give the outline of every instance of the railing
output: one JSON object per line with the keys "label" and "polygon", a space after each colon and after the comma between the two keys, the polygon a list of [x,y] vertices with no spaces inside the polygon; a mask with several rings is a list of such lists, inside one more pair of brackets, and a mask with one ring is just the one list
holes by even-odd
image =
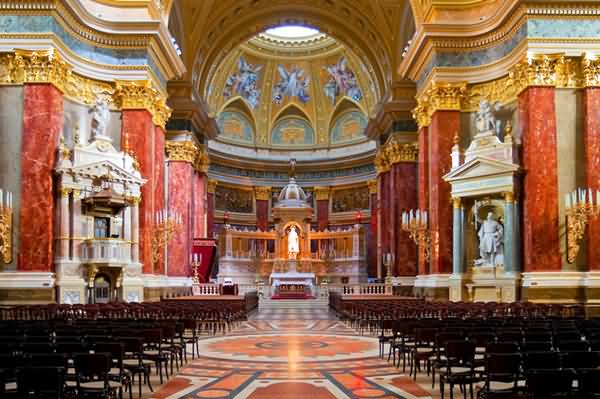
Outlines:
{"label": "railing", "polygon": [[344,295],[361,295],[365,296],[372,295],[388,295],[386,292],[386,284],[373,283],[369,284],[355,284],[343,285],[341,291],[337,291]]}
{"label": "railing", "polygon": [[84,241],[83,246],[84,261],[89,264],[98,263],[106,264],[107,263],[118,263],[125,264],[131,262],[130,243],[120,239],[107,238],[105,239],[91,239]]}
{"label": "railing", "polygon": [[198,295],[206,296],[207,295],[212,295],[216,296],[220,295],[220,288],[219,290],[220,285],[218,284],[199,284],[197,285],[193,285],[192,290],[193,288],[193,295],[197,296]]}
{"label": "railing", "polygon": [[246,294],[246,293],[257,292],[258,288],[257,284],[238,284],[238,295],[242,296]]}

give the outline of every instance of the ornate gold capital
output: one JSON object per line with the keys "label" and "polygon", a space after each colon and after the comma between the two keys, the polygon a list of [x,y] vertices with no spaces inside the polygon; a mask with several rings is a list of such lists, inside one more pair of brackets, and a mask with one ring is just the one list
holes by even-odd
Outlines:
{"label": "ornate gold capital", "polygon": [[514,192],[505,192],[504,195],[505,201],[508,203],[514,203],[515,199],[515,195]]}
{"label": "ornate gold capital", "polygon": [[462,198],[460,197],[454,197],[452,198],[453,208],[461,208],[462,204]]}
{"label": "ornate gold capital", "polygon": [[413,117],[417,123],[419,129],[430,125],[431,121],[431,117],[429,113],[429,104],[425,101],[419,100],[416,108],[412,110]]}
{"label": "ornate gold capital", "polygon": [[369,180],[367,183],[369,189],[369,193],[372,194],[377,194],[378,192],[378,184],[377,180]]}
{"label": "ornate gold capital", "polygon": [[184,162],[193,163],[195,160],[199,151],[197,146],[193,142],[189,141],[167,141],[165,147],[166,154],[169,161],[180,162]]}
{"label": "ornate gold capital", "polygon": [[62,187],[60,189],[60,196],[63,197],[68,197],[71,192],[72,192],[72,188]]}
{"label": "ornate gold capital", "polygon": [[391,166],[384,147],[381,147],[378,151],[375,157],[374,161],[374,165],[376,169],[378,175],[385,172],[389,171]]}
{"label": "ornate gold capital", "polygon": [[600,57],[596,56],[591,56],[587,54],[582,57],[581,64],[584,82],[583,82],[585,87],[600,87]]}
{"label": "ornate gold capital", "polygon": [[568,81],[576,79],[575,73],[571,64],[566,62],[563,54],[537,54],[531,56],[515,65],[510,71],[508,84],[517,88],[517,95],[526,88],[530,86],[566,86]]}
{"label": "ornate gold capital", "polygon": [[329,200],[330,193],[331,189],[330,187],[319,186],[315,186],[313,190],[315,197],[316,201],[325,200]]}
{"label": "ornate gold capital", "polygon": [[415,120],[420,128],[427,126],[431,123],[431,117],[436,111],[447,110],[453,110],[460,111],[463,103],[467,96],[467,83],[463,82],[455,83],[443,83],[432,81],[427,89],[424,90],[417,100],[419,105],[412,112]]}
{"label": "ornate gold capital", "polygon": [[254,186],[255,195],[255,199],[258,200],[269,200],[271,197],[271,187],[265,186],[256,186],[255,188]]}
{"label": "ornate gold capital", "polygon": [[207,183],[207,192],[210,193],[215,193],[215,189],[218,183],[218,181],[213,179],[209,179]]}
{"label": "ornate gold capital", "polygon": [[197,152],[197,154],[193,164],[195,171],[200,174],[206,174],[208,171],[210,162],[208,154],[205,150],[202,149]]}
{"label": "ornate gold capital", "polygon": [[121,109],[145,109],[151,113],[154,124],[164,129],[165,125],[171,114],[171,109],[167,106],[164,98],[156,89],[152,87],[148,81],[141,81],[127,82],[119,81],[116,85],[116,89],[115,96],[117,103]]}
{"label": "ornate gold capital", "polygon": [[403,143],[391,142],[386,145],[384,149],[389,165],[392,165],[401,162],[416,162],[418,159],[418,145],[413,143]]}

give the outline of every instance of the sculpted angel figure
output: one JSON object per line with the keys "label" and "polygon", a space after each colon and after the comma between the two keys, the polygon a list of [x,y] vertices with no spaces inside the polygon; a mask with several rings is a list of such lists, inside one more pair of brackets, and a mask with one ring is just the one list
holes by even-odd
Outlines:
{"label": "sculpted angel figure", "polygon": [[91,128],[92,137],[95,138],[99,137],[106,136],[106,130],[108,123],[110,115],[108,104],[105,98],[97,95],[95,104],[91,111],[92,115]]}
{"label": "sculpted angel figure", "polygon": [[493,113],[499,111],[501,107],[499,103],[492,104],[486,99],[480,101],[479,109],[476,115],[476,120],[477,134],[482,135],[489,134],[489,132],[493,132],[497,135],[499,135],[501,129],[500,122]]}

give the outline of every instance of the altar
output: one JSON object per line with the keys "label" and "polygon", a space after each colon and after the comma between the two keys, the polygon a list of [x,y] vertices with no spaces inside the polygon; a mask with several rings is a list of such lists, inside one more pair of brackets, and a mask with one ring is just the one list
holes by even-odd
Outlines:
{"label": "altar", "polygon": [[292,272],[284,273],[277,273],[275,272],[270,275],[269,283],[272,287],[271,292],[271,298],[286,298],[293,299],[295,298],[302,299],[316,296],[315,287],[315,273],[309,273]]}

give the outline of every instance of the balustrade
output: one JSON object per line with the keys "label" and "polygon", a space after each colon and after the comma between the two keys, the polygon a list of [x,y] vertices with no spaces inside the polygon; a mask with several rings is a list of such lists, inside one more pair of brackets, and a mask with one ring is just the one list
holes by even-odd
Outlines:
{"label": "balustrade", "polygon": [[105,264],[109,263],[116,264],[127,264],[131,262],[131,244],[127,241],[120,239],[107,238],[103,239],[91,239],[84,241],[83,246],[84,261],[88,264]]}
{"label": "balustrade", "polygon": [[193,286],[194,295],[212,295],[216,296],[220,295],[220,291],[219,287],[221,287],[217,284],[198,284]]}

